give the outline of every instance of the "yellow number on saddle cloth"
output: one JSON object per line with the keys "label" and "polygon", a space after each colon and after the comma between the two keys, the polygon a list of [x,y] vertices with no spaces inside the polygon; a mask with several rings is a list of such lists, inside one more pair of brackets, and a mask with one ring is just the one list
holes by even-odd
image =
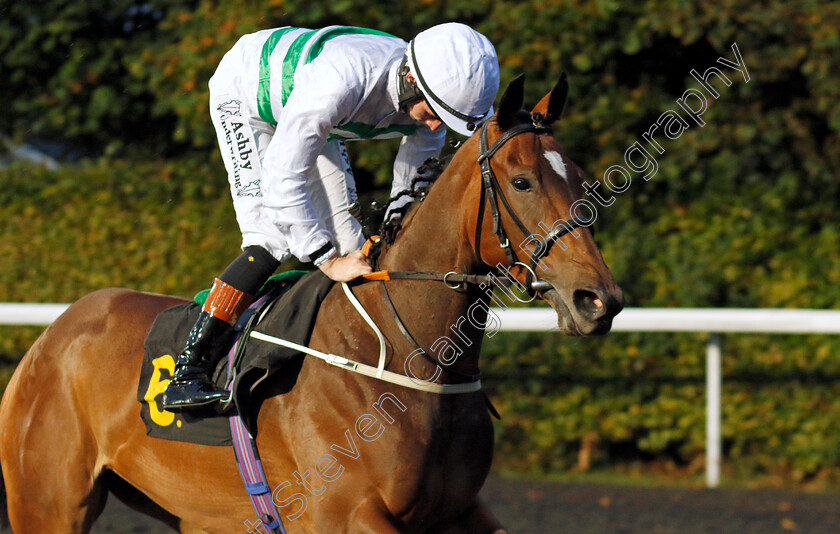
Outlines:
{"label": "yellow number on saddle cloth", "polygon": [[150,380],[149,385],[144,397],[150,409],[150,416],[153,422],[160,426],[168,426],[174,421],[175,417],[174,413],[164,410],[158,410],[155,396],[162,394],[169,383],[170,379],[161,380],[161,369],[167,369],[171,377],[174,373],[175,364],[173,356],[167,354],[153,360],[154,371]]}

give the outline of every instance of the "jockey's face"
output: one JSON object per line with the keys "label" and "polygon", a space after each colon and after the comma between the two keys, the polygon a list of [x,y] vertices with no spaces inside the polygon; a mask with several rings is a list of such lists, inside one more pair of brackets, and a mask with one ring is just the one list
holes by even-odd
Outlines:
{"label": "jockey's face", "polygon": [[433,131],[440,127],[443,123],[430,107],[424,98],[410,105],[408,113],[411,118],[428,126]]}

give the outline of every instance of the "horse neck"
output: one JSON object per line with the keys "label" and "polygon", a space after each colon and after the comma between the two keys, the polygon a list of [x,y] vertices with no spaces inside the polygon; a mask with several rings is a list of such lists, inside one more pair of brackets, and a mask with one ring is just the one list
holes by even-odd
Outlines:
{"label": "horse neck", "polygon": [[384,251],[380,259],[381,268],[395,271],[400,270],[447,272],[471,272],[477,267],[466,229],[468,213],[474,208],[467,193],[469,178],[473,170],[466,163],[463,158],[456,157],[429,190],[425,200],[417,202],[416,207],[407,215],[395,242]]}
{"label": "horse neck", "polygon": [[[474,212],[478,197],[469,190],[470,179],[475,170],[468,165],[474,158],[456,156],[422,201],[408,215],[394,243],[381,254],[379,268],[392,271],[415,271],[475,273],[480,265],[476,260],[468,234],[474,224]],[[478,354],[484,329],[471,326],[476,322],[467,316],[476,314],[472,309],[483,294],[474,286],[464,290],[452,290],[440,281],[397,281],[388,283],[387,288],[395,307],[409,330],[420,345],[434,358],[431,346],[445,335],[464,352],[453,365],[452,369],[466,373],[476,373],[478,366]],[[443,381],[454,381],[444,373]],[[420,363],[421,358],[415,358],[415,362]]]}

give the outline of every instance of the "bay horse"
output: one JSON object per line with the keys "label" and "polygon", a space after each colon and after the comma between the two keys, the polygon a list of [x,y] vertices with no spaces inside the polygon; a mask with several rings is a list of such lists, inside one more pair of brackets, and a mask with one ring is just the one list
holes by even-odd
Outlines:
{"label": "bay horse", "polygon": [[[9,523],[17,534],[50,532],[87,533],[101,512],[109,493],[182,533],[245,533],[258,525],[230,449],[148,438],[135,397],[145,336],[155,316],[185,299],[120,289],[103,289],[79,299],[40,336],[18,365],[0,405],[0,457]],[[504,528],[477,496],[489,471],[493,449],[493,429],[482,392],[440,394],[404,388],[306,358],[294,389],[265,401],[259,414],[257,439],[267,477],[286,528],[292,533],[505,533]],[[523,78],[508,85],[496,115],[460,147],[421,203],[408,213],[395,241],[382,247],[378,267],[393,271],[485,273],[498,264],[505,265],[511,252],[525,254],[534,238],[525,233],[566,220],[572,203],[583,196],[580,169],[566,157],[547,127],[562,113],[567,88],[564,76],[530,113],[522,111]],[[453,284],[451,276],[447,284],[434,280],[397,280],[356,284],[353,291],[385,336],[388,369],[452,385],[478,373],[478,356],[485,328],[463,320],[474,304],[488,298],[475,284]],[[552,231],[559,244],[542,250],[536,270],[540,295],[557,311],[559,328],[570,335],[604,334],[623,305],[623,297],[587,228],[578,228],[573,236]],[[320,307],[310,344],[311,348],[375,365],[380,342],[337,285]],[[407,363],[417,344],[427,349],[458,325],[461,352],[443,369],[421,357]],[[514,275],[524,283],[529,270],[519,263]],[[409,336],[400,330],[395,310]]]}

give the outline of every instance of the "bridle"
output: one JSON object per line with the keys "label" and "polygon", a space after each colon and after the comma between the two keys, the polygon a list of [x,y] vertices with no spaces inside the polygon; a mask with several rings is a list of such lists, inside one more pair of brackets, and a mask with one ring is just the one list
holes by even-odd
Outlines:
{"label": "bridle", "polygon": [[501,219],[499,200],[513,221],[525,237],[539,235],[529,231],[525,225],[512,209],[492,169],[491,160],[494,154],[506,143],[515,136],[525,133],[544,134],[553,135],[552,129],[542,123],[542,116],[536,113],[531,115],[531,122],[517,125],[505,131],[492,145],[488,147],[488,123],[484,124],[480,132],[478,162],[480,166],[482,182],[474,245],[477,258],[486,264],[481,256],[480,245],[486,198],[492,210],[493,230],[499,240],[500,246],[504,249],[510,269],[521,265],[526,271],[526,290],[533,301],[539,291],[551,288],[550,283],[537,281],[535,269],[538,262],[549,254],[554,241],[579,227],[590,225],[590,219],[574,217],[557,225],[545,236],[539,238],[531,257],[530,264],[521,262],[511,244]]}
{"label": "bridle", "polygon": [[[493,231],[499,239],[500,246],[504,249],[509,268],[522,267],[526,272],[525,290],[529,298],[526,302],[534,300],[540,291],[551,289],[551,285],[547,282],[538,280],[535,269],[539,261],[548,255],[556,240],[580,227],[590,225],[590,219],[575,217],[555,224],[553,229],[546,235],[530,232],[511,207],[491,166],[492,157],[512,138],[525,133],[534,133],[535,135],[552,134],[552,129],[543,123],[543,117],[538,113],[533,113],[530,122],[517,125],[505,131],[492,145],[488,146],[488,121],[483,124],[479,133],[479,154],[477,160],[480,166],[482,182],[476,227],[474,248],[476,256],[481,262],[489,266],[482,258],[480,249],[481,237],[485,209],[488,202],[491,208],[493,223]],[[456,290],[467,284],[491,286],[491,280],[494,284],[513,285],[509,276],[502,276],[458,273],[451,271],[446,273],[419,271],[377,271],[363,277],[367,280],[385,281],[398,279],[409,280],[431,280],[443,282],[451,289]],[[525,236],[539,236],[528,264],[521,262],[511,244],[501,218],[500,200],[511,219]]]}
{"label": "bridle", "polygon": [[[574,217],[557,225],[536,245],[529,265],[521,262],[511,244],[501,218],[500,202],[524,236],[538,235],[529,231],[525,225],[512,209],[491,166],[492,157],[511,139],[521,134],[530,133],[537,135],[552,134],[551,128],[544,124],[542,116],[535,112],[530,122],[517,125],[505,131],[492,145],[488,146],[488,121],[480,129],[478,162],[480,166],[482,181],[474,243],[476,257],[487,266],[481,255],[480,244],[485,208],[488,202],[492,211],[493,230],[505,252],[510,267],[522,266],[526,271],[526,291],[532,301],[540,291],[552,288],[548,282],[538,280],[535,270],[537,263],[548,254],[554,241],[579,227],[590,225],[590,219]],[[453,271],[447,273],[416,271],[378,271],[364,276],[366,280],[380,280],[384,299],[402,334],[419,352],[422,357],[456,377],[472,381],[477,380],[480,374],[468,374],[455,371],[432,358],[417,342],[406,327],[393,304],[388,291],[386,281],[398,279],[409,280],[432,280],[442,282],[455,291],[465,284],[473,284],[482,287],[492,287],[491,282],[495,284],[512,285],[509,277],[503,276],[457,273]]]}

